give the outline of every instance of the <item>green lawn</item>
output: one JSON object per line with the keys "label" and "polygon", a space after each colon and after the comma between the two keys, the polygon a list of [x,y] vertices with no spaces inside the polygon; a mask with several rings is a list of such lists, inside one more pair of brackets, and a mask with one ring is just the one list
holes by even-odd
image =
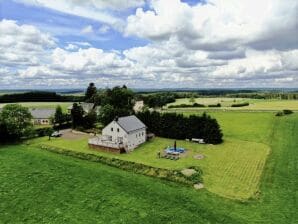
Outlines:
{"label": "green lawn", "polygon": [[138,175],[96,163],[84,161],[42,151],[30,146],[21,145],[2,147],[0,151],[0,208],[1,212],[0,223],[180,223],[296,223],[298,216],[296,211],[297,207],[297,189],[298,181],[297,177],[298,119],[298,114],[287,116],[274,119],[271,132],[268,142],[271,148],[271,152],[267,160],[261,180],[259,199],[242,202],[222,198],[206,190],[196,191],[191,188],[153,178]]}
{"label": "green lawn", "polygon": [[[22,103],[18,103],[25,107],[32,108],[47,108],[54,109],[59,105],[61,106],[63,111],[65,112],[67,111],[67,107],[71,105],[73,103],[71,102],[20,102]],[[7,104],[1,103],[0,104],[0,108],[6,105]]]}
{"label": "green lawn", "polygon": [[[210,108],[206,107],[200,108],[174,108],[168,110],[186,111],[215,110],[236,110],[236,111],[240,110],[263,111],[274,111],[286,109],[294,110],[298,111],[298,100],[276,100],[278,99],[270,100],[259,99],[239,98],[227,98],[221,97],[223,98],[195,98],[195,102],[207,106],[211,104],[215,104],[220,103],[222,107],[218,108]],[[167,104],[167,106],[173,105],[188,104],[194,104],[188,100],[190,98],[181,98],[183,99],[178,99],[173,103]],[[249,106],[239,107],[231,107],[232,104],[241,103],[245,102],[249,102]]]}
{"label": "green lawn", "polygon": [[[44,144],[73,150],[83,152],[118,158],[163,168],[178,169],[182,169],[191,166],[196,165],[202,168],[204,172],[204,176],[205,187],[210,191],[225,197],[239,199],[246,199],[255,196],[266,159],[270,151],[270,147],[266,144],[272,131],[272,123],[275,117],[272,113],[253,113],[231,112],[215,112],[210,115],[217,118],[225,134],[224,143],[219,145],[202,145],[185,141],[177,141],[178,146],[184,147],[189,150],[184,157],[177,161],[157,158],[157,152],[172,144],[173,146],[173,139],[157,138],[144,144],[131,153],[118,155],[92,150],[87,145],[88,135],[76,140],[54,139],[50,141],[46,138],[38,139],[33,142],[37,144]],[[192,157],[197,154],[202,154],[206,157],[202,160],[197,160]]]}

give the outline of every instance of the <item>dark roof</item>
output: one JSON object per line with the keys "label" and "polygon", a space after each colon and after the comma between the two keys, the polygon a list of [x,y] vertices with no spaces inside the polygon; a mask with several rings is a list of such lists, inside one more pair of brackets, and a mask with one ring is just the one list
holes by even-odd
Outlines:
{"label": "dark roof", "polygon": [[51,117],[52,115],[53,117],[55,113],[55,109],[45,109],[33,108],[35,109],[30,109],[31,115],[32,115],[34,119],[47,119]]}
{"label": "dark roof", "polygon": [[115,120],[127,133],[144,128],[146,128],[145,124],[141,121],[134,115],[130,115],[132,116],[120,117],[117,119],[119,120],[115,119]]}

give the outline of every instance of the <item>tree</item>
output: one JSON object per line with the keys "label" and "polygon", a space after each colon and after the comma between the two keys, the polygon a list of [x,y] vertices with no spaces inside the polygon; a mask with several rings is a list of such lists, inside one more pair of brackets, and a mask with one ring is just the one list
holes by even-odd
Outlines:
{"label": "tree", "polygon": [[95,125],[97,118],[97,116],[95,110],[90,110],[88,114],[84,117],[84,125],[83,123],[84,128],[93,128]]}
{"label": "tree", "polygon": [[116,115],[115,110],[110,104],[106,104],[106,105],[101,107],[99,116],[99,120],[104,124],[102,125],[106,125],[114,119]]}
{"label": "tree", "polygon": [[32,116],[28,109],[18,104],[11,104],[4,106],[2,111],[0,114],[0,119],[1,133],[0,134],[7,137],[8,138],[4,140],[2,136],[2,141],[9,140],[17,140],[23,137],[27,136],[32,133],[33,128],[32,130],[33,125],[31,120]]}
{"label": "tree", "polygon": [[54,117],[54,124],[58,124],[60,126],[64,123],[65,119],[65,117],[62,111],[62,109],[60,105],[59,104],[56,108],[55,114]]}
{"label": "tree", "polygon": [[85,101],[88,102],[94,102],[94,98],[97,92],[97,88],[96,88],[94,83],[89,83],[89,85],[86,91],[85,96]]}
{"label": "tree", "polygon": [[77,128],[78,126],[82,126],[83,124],[83,118],[84,112],[82,107],[76,103],[74,103],[71,112],[72,124],[73,128]]}

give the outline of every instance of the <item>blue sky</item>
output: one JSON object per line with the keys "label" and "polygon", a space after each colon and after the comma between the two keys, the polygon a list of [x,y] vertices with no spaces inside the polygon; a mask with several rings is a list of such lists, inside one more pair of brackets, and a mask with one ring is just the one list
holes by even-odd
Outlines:
{"label": "blue sky", "polygon": [[215,0],[202,1],[190,0],[114,0],[110,1],[100,0],[87,0],[83,1],[67,0],[54,1],[40,0],[0,0],[0,49],[3,53],[0,57],[0,88],[79,88],[93,81],[100,87],[126,84],[135,88],[152,88],[187,87],[196,88],[263,87],[298,87],[298,67],[297,18],[298,2],[290,0],[244,0],[240,2],[236,0],[227,1]]}

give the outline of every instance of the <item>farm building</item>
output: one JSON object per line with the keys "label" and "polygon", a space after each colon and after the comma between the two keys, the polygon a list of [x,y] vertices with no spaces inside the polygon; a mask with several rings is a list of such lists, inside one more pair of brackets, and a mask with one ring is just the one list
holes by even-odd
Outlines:
{"label": "farm building", "polygon": [[53,117],[55,113],[55,109],[48,109],[34,108],[29,110],[33,118],[33,123],[36,125],[47,125],[51,123],[51,117]]}
{"label": "farm building", "polygon": [[134,111],[137,112],[141,111],[144,107],[144,101],[136,101],[133,108]]}
{"label": "farm building", "polygon": [[132,151],[141,144],[146,141],[146,127],[136,116],[132,115],[133,116],[129,116],[116,118],[105,127],[102,131],[102,135],[96,137],[89,140],[89,146],[93,148],[105,149],[105,150],[119,153],[124,152],[128,152]]}
{"label": "farm building", "polygon": [[[78,106],[79,104],[82,108],[85,114],[89,113],[93,108],[97,114],[98,114],[100,107],[101,106],[95,106],[94,103],[89,103],[81,102],[83,103],[78,103]],[[73,105],[70,105],[67,109],[68,113],[70,114],[73,107]]]}

